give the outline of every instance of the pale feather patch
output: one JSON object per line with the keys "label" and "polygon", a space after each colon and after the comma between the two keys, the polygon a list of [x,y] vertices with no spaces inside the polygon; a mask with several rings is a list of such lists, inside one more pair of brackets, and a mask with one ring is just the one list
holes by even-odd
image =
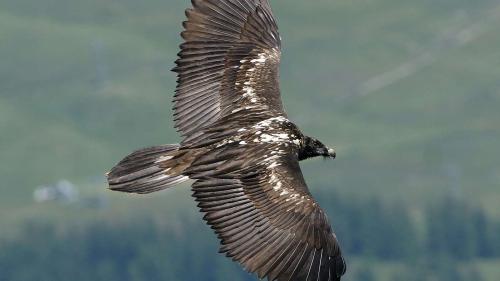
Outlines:
{"label": "pale feather patch", "polygon": [[259,53],[257,59],[253,59],[249,62],[256,64],[254,65],[259,65],[265,63],[267,60],[267,54],[265,53]]}
{"label": "pale feather patch", "polygon": [[274,117],[258,122],[256,125],[252,126],[256,129],[266,129],[270,127],[276,127],[271,125],[277,125],[281,124],[285,122],[290,122],[285,117],[281,116],[276,116],[278,117]]}
{"label": "pale feather patch", "polygon": [[274,162],[272,163],[267,167],[270,169],[272,169],[278,166],[280,166],[280,164],[278,162]]}
{"label": "pale feather patch", "polygon": [[225,139],[219,142],[216,146],[216,148],[222,147],[222,146],[236,142],[240,141],[240,137],[238,136],[237,136],[234,138]]}
{"label": "pale feather patch", "polygon": [[167,161],[173,158],[173,156],[161,156],[153,163],[158,163],[162,162]]}
{"label": "pale feather patch", "polygon": [[265,143],[274,143],[285,142],[289,140],[288,138],[288,134],[269,134],[263,133],[265,134],[260,135],[260,140]]}
{"label": "pale feather patch", "polygon": [[244,94],[243,95],[244,98],[250,97],[254,98],[256,95],[254,89],[254,88],[248,86],[244,86],[246,87],[243,87]]}
{"label": "pale feather patch", "polygon": [[[240,66],[236,67],[244,71],[243,81],[238,82],[235,86],[240,86],[242,82],[244,86],[243,88],[240,88],[243,92],[242,98],[248,102],[253,103],[262,103],[262,105],[266,105],[261,101],[266,99],[265,97],[261,97],[257,95],[256,90],[253,86],[259,84],[262,75],[258,74],[267,69],[265,65],[268,60],[279,61],[280,51],[277,49],[273,49],[257,54],[257,58],[251,59],[244,59],[240,60]],[[253,64],[253,66],[247,65],[249,63]]]}

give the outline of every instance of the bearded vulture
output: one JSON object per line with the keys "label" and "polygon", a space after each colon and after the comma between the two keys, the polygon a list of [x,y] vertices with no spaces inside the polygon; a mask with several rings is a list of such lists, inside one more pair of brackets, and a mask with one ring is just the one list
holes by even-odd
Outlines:
{"label": "bearded vulture", "polygon": [[192,185],[193,195],[208,224],[213,228],[221,242],[220,251],[262,279],[285,281],[322,281],[339,280],[347,268],[337,240],[330,226],[326,215],[309,192],[299,165],[299,161],[318,156],[335,159],[335,151],[314,138],[305,135],[287,117],[280,96],[279,81],[279,69],[281,50],[281,37],[268,0],[192,0],[193,7],[186,10],[187,21],[183,22],[182,42],[174,70],[177,74],[177,87],[173,102],[175,127],[184,139],[180,144],[155,146],[136,151],[123,159],[107,174],[110,190],[141,194],[159,191],[189,179],[195,180]]}

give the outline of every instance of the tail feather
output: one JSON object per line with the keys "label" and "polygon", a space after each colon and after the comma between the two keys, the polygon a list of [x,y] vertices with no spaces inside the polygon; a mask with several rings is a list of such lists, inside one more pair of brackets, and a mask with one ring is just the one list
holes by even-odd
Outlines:
{"label": "tail feather", "polygon": [[[150,193],[164,189],[187,180],[188,177],[173,171],[174,169],[164,167],[161,164],[175,157],[180,145],[163,145],[142,149],[134,152],[123,159],[107,174],[108,183],[111,190],[132,193],[145,194]],[[172,170],[171,174],[167,173]]]}

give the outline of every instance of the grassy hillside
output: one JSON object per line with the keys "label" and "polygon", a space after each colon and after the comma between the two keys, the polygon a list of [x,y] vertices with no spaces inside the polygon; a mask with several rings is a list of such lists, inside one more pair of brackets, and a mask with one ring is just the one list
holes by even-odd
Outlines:
{"label": "grassy hillside", "polygon": [[[312,160],[302,164],[304,174],[313,191],[330,189],[351,196],[379,195],[383,200],[401,202],[414,208],[417,220],[425,203],[453,194],[485,209],[493,216],[500,216],[500,162],[498,145],[500,137],[500,35],[496,27],[500,25],[500,6],[495,0],[434,0],[406,1],[384,0],[317,1],[277,0],[271,2],[279,22],[283,43],[281,78],[282,95],[289,115],[305,132],[337,147],[338,157],[335,161]],[[175,75],[170,72],[177,53],[184,10],[189,4],[189,0],[88,0],[0,0],[0,178],[0,224],[13,224],[29,218],[43,218],[55,221],[85,216],[91,220],[97,217],[123,217],[153,210],[168,213],[189,202],[187,190],[167,192],[157,198],[147,197],[139,199],[107,192],[100,177],[122,157],[136,148],[155,144],[179,142],[178,136],[172,127],[170,102],[175,86]],[[78,184],[85,195],[102,194],[111,196],[111,210],[85,213],[79,210],[64,212],[59,207],[33,204],[32,193],[36,186],[53,183],[65,178]],[[481,271],[497,274],[492,261],[478,261]]]}
{"label": "grassy hillside", "polygon": [[[332,188],[355,193],[381,193],[388,198],[416,202],[455,190],[496,212],[500,163],[496,156],[499,133],[499,67],[495,62],[499,56],[500,37],[494,28],[500,21],[494,1],[420,1],[416,2],[380,0],[376,1],[319,1],[304,3],[300,1],[274,2],[274,9],[280,23],[284,46],[282,73],[283,96],[290,116],[307,132],[337,146],[339,159],[326,165],[317,160],[303,166],[312,185],[332,184]],[[5,1],[0,1],[0,54],[3,59],[0,69],[1,165],[3,206],[29,204],[32,187],[65,178],[80,181],[90,176],[101,175],[121,157],[135,148],[160,143],[176,142],[178,137],[172,128],[170,102],[174,87],[174,75],[168,71],[172,67],[179,42],[180,24],[187,1],[145,1],[140,4],[133,1]],[[370,82],[391,73],[397,77],[380,87],[370,88]],[[418,65],[418,59],[423,53],[433,57],[429,63]],[[410,74],[399,77],[405,64],[410,67]],[[461,36],[471,36],[471,40],[460,44]]]}

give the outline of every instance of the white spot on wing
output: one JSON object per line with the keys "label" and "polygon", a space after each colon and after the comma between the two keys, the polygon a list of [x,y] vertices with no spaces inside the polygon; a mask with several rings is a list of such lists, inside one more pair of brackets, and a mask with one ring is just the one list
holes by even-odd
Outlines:
{"label": "white spot on wing", "polygon": [[259,55],[258,53],[258,58],[256,59],[252,59],[250,62],[255,64],[258,65],[261,63],[265,63],[267,59],[267,57],[265,53],[260,53]]}
{"label": "white spot on wing", "polygon": [[[253,87],[246,86],[242,88],[244,92],[243,97],[255,97],[255,92]],[[249,82],[245,82],[245,84],[247,83]]]}
{"label": "white spot on wing", "polygon": [[274,163],[270,163],[272,164],[267,167],[270,169],[272,169],[280,165],[278,162],[272,162]]}
{"label": "white spot on wing", "polygon": [[237,137],[222,140],[222,141],[217,144],[216,148],[222,147],[223,146],[227,144],[230,144],[236,142],[240,140],[240,137],[239,136],[235,136]]}
{"label": "white spot on wing", "polygon": [[271,170],[271,176],[269,182],[273,187],[273,190],[278,191],[282,188],[282,184],[278,178],[275,174],[275,172]]}
{"label": "white spot on wing", "polygon": [[259,137],[262,142],[269,143],[279,142],[283,142],[288,140],[288,134],[263,134]]}
{"label": "white spot on wing", "polygon": [[164,174],[155,178],[155,181],[159,181],[170,177],[168,174]]}
{"label": "white spot on wing", "polygon": [[173,158],[173,156],[161,156],[154,162],[157,163],[163,162],[169,160]]}
{"label": "white spot on wing", "polygon": [[288,121],[285,117],[281,116],[276,116],[278,117],[274,117],[258,122],[255,126],[254,124],[254,128],[259,129],[263,129],[271,127],[271,126],[273,123],[277,123],[277,125]]}

